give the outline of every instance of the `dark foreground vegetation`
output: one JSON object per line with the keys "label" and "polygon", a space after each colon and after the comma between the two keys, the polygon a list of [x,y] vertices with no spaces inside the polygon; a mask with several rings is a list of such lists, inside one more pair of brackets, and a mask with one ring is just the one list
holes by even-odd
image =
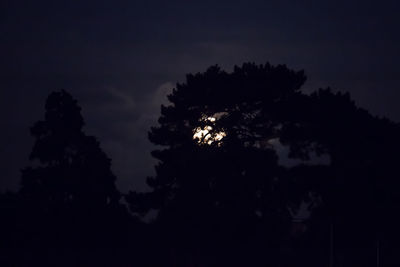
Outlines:
{"label": "dark foreground vegetation", "polygon": [[[32,164],[22,170],[20,191],[0,194],[0,266],[266,266],[277,267],[316,266],[400,266],[400,215],[400,158],[400,125],[389,120],[373,116],[367,111],[356,106],[349,94],[320,89],[308,95],[300,90],[306,79],[304,72],[290,70],[286,66],[243,64],[230,74],[213,65],[204,73],[186,75],[186,83],[178,84],[168,97],[170,105],[162,107],[158,125],[150,130],[148,139],[159,148],[151,153],[158,161],[155,177],[148,177],[149,192],[130,192],[123,196],[114,185],[116,178],[110,169],[111,161],[101,149],[95,137],[83,133],[84,122],[77,101],[64,90],[50,94],[46,102],[44,119],[35,123],[30,131],[35,141],[30,157]],[[158,214],[150,223],[141,219],[153,210]],[[297,164],[285,164],[289,158],[296,159]]]}

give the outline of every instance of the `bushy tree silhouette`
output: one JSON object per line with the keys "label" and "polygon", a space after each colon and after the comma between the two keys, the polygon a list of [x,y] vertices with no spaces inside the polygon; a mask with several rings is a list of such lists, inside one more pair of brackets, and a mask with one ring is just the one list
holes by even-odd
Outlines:
{"label": "bushy tree silhouette", "polygon": [[33,162],[31,166],[22,170],[21,187],[18,196],[19,207],[17,221],[20,234],[20,246],[28,248],[19,250],[21,260],[31,261],[37,264],[61,265],[65,266],[78,265],[119,265],[124,259],[122,248],[129,246],[129,240],[132,228],[136,226],[124,206],[119,203],[120,194],[116,188],[115,183],[116,178],[110,169],[111,161],[102,150],[95,137],[86,135],[83,131],[84,122],[77,101],[64,90],[50,94],[47,99],[45,107],[45,119],[35,123],[31,130],[35,141],[30,158]]}
{"label": "bushy tree silhouette", "polygon": [[[393,210],[399,210],[397,190],[398,186],[397,155],[400,147],[397,138],[399,125],[386,119],[375,117],[355,105],[348,93],[334,93],[329,89],[320,89],[310,95],[299,91],[306,79],[303,72],[295,72],[284,66],[245,64],[228,74],[217,66],[210,67],[206,72],[186,75],[186,82],[178,85],[168,97],[170,105],[161,107],[160,125],[149,132],[150,141],[162,147],[151,154],[160,161],[156,167],[156,176],[146,180],[153,191],[145,193],[130,192],[127,198],[131,211],[142,215],[153,209],[159,211],[154,228],[160,240],[161,248],[173,247],[169,260],[185,264],[196,263],[211,266],[218,264],[289,266],[323,266],[335,256],[350,265],[369,266],[376,261],[376,241],[393,248],[394,244],[390,234],[399,233],[392,224],[399,219]],[[276,144],[289,147],[289,158],[300,159],[300,164],[293,167],[279,165]],[[325,155],[328,159],[326,163],[314,163],[312,157]],[[386,248],[387,258],[394,252]]]}
{"label": "bushy tree silhouette", "polygon": [[[155,220],[147,225],[138,222],[119,202],[120,195],[115,185],[115,178],[110,168],[111,161],[101,149],[98,140],[83,133],[84,122],[77,101],[64,90],[50,94],[47,100],[45,118],[30,129],[35,141],[30,157],[33,165],[22,170],[21,188],[19,192],[0,194],[0,250],[0,265],[96,265],[125,266],[129,261],[139,266],[316,266],[325,266],[330,259],[343,266],[373,266],[378,256],[382,266],[399,266],[398,251],[400,212],[398,156],[400,125],[389,120],[373,116],[365,110],[357,107],[348,94],[332,92],[328,87],[307,95],[299,90],[306,79],[302,71],[293,71],[282,65],[275,66],[246,63],[228,73],[213,65],[206,72],[186,75],[186,82],[178,85],[168,97],[170,105],[161,107],[159,126],[151,128],[148,139],[159,148],[151,153],[158,161],[155,177],[149,177],[147,181],[152,191],[144,193],[131,192],[125,197],[134,215],[144,215],[155,209],[158,213]],[[296,166],[282,165],[277,152],[283,145],[289,149],[288,157],[300,160]],[[313,157],[325,155],[325,162],[312,161]]]}
{"label": "bushy tree silhouette", "polygon": [[[233,260],[249,265],[251,260],[257,262],[258,257],[273,258],[284,237],[284,230],[290,222],[290,217],[279,185],[284,169],[278,165],[278,158],[273,146],[274,139],[278,138],[281,126],[277,112],[280,103],[299,93],[299,89],[305,80],[304,73],[290,70],[285,66],[245,64],[241,67],[236,67],[232,73],[227,73],[216,66],[210,67],[206,72],[187,76],[185,84],[178,84],[169,97],[171,105],[162,107],[159,127],[152,128],[149,134],[150,142],[166,147],[155,151],[151,154],[159,160],[155,177],[148,178],[148,184],[154,191],[147,193],[137,193],[131,192],[127,199],[133,212],[143,213],[153,209],[158,210],[158,223],[172,235],[167,238],[175,240],[174,246],[192,250],[191,260],[200,262],[213,253],[210,260]],[[200,254],[197,259],[193,254]]]}
{"label": "bushy tree silhouette", "polygon": [[22,194],[33,201],[40,201],[44,203],[46,209],[51,209],[53,204],[56,208],[64,207],[95,208],[113,204],[118,202],[119,194],[115,186],[115,178],[110,168],[110,160],[101,149],[95,137],[85,135],[82,129],[84,122],[80,112],[80,108],[75,100],[65,90],[50,94],[46,102],[45,120],[37,122],[31,129],[31,133],[35,139],[35,143],[29,159],[38,160],[39,166],[27,168],[23,170],[21,189]]}
{"label": "bushy tree silhouette", "polygon": [[348,263],[359,266],[372,266],[376,261],[379,242],[381,251],[386,257],[381,257],[381,264],[398,264],[398,260],[393,257],[393,250],[396,246],[393,241],[393,236],[399,237],[399,232],[392,222],[399,222],[399,217],[396,211],[400,211],[398,189],[400,185],[399,181],[398,158],[400,125],[385,118],[375,117],[365,110],[357,107],[348,94],[334,93],[329,89],[320,90],[309,95],[302,95],[287,103],[288,107],[294,108],[297,112],[287,116],[286,124],[282,131],[281,141],[290,146],[293,157],[307,157],[310,152],[319,153],[327,153],[330,158],[330,163],[323,176],[329,178],[319,182],[313,181],[322,196],[332,224],[335,230],[337,254]]}

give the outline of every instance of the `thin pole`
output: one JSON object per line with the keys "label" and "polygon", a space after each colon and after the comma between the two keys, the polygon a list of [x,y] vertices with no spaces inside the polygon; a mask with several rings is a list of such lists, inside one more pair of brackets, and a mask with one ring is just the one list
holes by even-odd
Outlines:
{"label": "thin pole", "polygon": [[330,227],[330,262],[329,266],[332,267],[334,266],[334,238],[333,234],[334,230],[333,226],[333,222],[331,222]]}
{"label": "thin pole", "polygon": [[379,238],[377,238],[376,252],[377,266],[378,267],[380,266],[380,245]]}

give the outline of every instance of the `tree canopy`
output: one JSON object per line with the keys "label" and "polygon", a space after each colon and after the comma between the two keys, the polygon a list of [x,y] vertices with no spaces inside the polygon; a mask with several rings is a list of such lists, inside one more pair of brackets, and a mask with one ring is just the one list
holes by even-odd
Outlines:
{"label": "tree canopy", "polygon": [[[62,90],[50,94],[46,100],[44,120],[37,121],[31,129],[31,135],[36,139],[30,157],[32,165],[22,170],[21,187],[17,194],[6,195],[0,199],[1,209],[9,215],[4,226],[10,234],[6,236],[7,250],[10,263],[23,266],[37,263],[62,266],[81,265],[118,265],[127,260],[126,251],[116,251],[115,247],[127,247],[131,244],[134,251],[136,244],[131,243],[132,237],[132,227],[140,231],[140,225],[130,217],[126,209],[120,202],[120,194],[115,185],[116,178],[111,169],[111,161],[103,151],[95,137],[86,135],[83,130],[84,122],[79,104],[68,92]],[[130,252],[129,257],[138,254]],[[20,250],[14,248],[30,248]],[[136,261],[141,261],[136,257]]]}
{"label": "tree canopy", "polygon": [[[153,209],[158,210],[157,224],[168,229],[165,239],[174,242],[176,247],[193,246],[194,253],[219,255],[210,256],[214,261],[225,252],[230,253],[240,246],[240,252],[234,261],[263,257],[271,262],[281,261],[284,247],[296,247],[294,243],[288,245],[288,238],[294,240],[293,231],[296,219],[302,216],[301,207],[307,204],[313,211],[302,220],[308,227],[308,233],[299,244],[297,258],[308,258],[307,264],[317,266],[326,263],[328,248],[329,224],[334,224],[342,236],[353,232],[358,246],[375,242],[376,222],[383,213],[390,217],[384,206],[394,201],[396,194],[392,189],[398,186],[393,174],[395,164],[393,157],[398,149],[398,142],[395,137],[400,127],[391,121],[373,116],[365,110],[357,107],[348,93],[335,93],[330,89],[321,89],[308,95],[300,90],[306,79],[304,72],[291,70],[284,66],[260,65],[245,63],[241,67],[235,66],[233,72],[228,73],[213,65],[203,73],[187,74],[185,83],[178,83],[168,98],[171,104],[162,107],[158,126],[151,128],[149,140],[160,147],[151,154],[159,160],[154,177],[149,177],[147,181],[152,191],[145,193],[132,192],[126,197],[133,213],[145,214]],[[285,166],[280,163],[277,151],[282,145],[290,148],[288,157],[300,160],[298,166]],[[324,163],[313,163],[312,156],[326,155],[329,160]],[[311,251],[321,257],[305,257],[304,246],[315,247]],[[371,217],[360,227],[359,222],[367,214]],[[338,244],[347,238],[338,238]],[[363,264],[370,261],[366,256]],[[368,227],[370,235],[364,234]]]}
{"label": "tree canopy", "polygon": [[[177,246],[186,246],[193,242],[202,249],[211,247],[218,243],[210,240],[224,240],[224,247],[228,244],[227,240],[232,240],[230,249],[240,244],[244,261],[248,252],[255,259],[260,256],[254,251],[255,247],[279,247],[278,243],[284,239],[284,229],[290,222],[290,217],[280,183],[285,183],[285,169],[278,164],[278,156],[274,148],[274,141],[279,140],[282,124],[279,112],[282,103],[301,93],[300,88],[306,79],[303,71],[293,71],[282,65],[274,66],[268,65],[245,64],[241,67],[235,67],[232,73],[223,72],[218,66],[212,66],[205,72],[186,76],[186,82],[178,85],[168,97],[170,105],[161,107],[160,126],[152,128],[148,135],[151,142],[162,147],[151,154],[160,161],[156,168],[156,176],[148,178],[148,183],[153,191],[149,193],[137,193],[131,192],[127,199],[133,212],[144,213],[152,209],[159,210],[158,221],[174,230]],[[252,244],[246,249],[242,244]],[[274,255],[273,249],[269,252]]]}
{"label": "tree canopy", "polygon": [[115,186],[115,177],[110,168],[112,162],[101,149],[95,137],[86,135],[82,130],[84,123],[77,101],[65,91],[63,90],[49,95],[45,105],[46,111],[44,120],[36,122],[31,129],[31,134],[36,139],[29,159],[38,161],[38,166],[25,168],[22,173],[21,192],[25,197],[42,201],[48,204],[60,205],[90,206],[102,206],[118,202],[119,194]]}
{"label": "tree canopy", "polygon": [[[378,117],[357,106],[348,93],[335,92],[329,88],[306,93],[300,89],[307,79],[303,71],[294,71],[283,65],[245,63],[228,72],[214,65],[202,73],[187,74],[185,82],[177,84],[168,98],[170,104],[162,106],[158,124],[150,129],[149,139],[157,148],[151,153],[158,161],[155,175],[147,179],[150,190],[146,192],[130,192],[124,197],[132,214],[120,200],[121,193],[117,190],[110,160],[95,137],[86,135],[80,106],[70,94],[63,90],[51,93],[46,101],[44,118],[33,125],[31,133],[35,140],[30,158],[32,165],[22,170],[20,192],[0,194],[1,234],[0,246],[7,256],[0,254],[0,264],[14,263],[24,265],[32,262],[62,265],[125,265],[130,261],[140,266],[313,266],[326,266],[329,259],[342,266],[372,266],[378,258],[384,266],[399,264],[397,245],[400,236],[398,212],[400,208],[399,177],[400,125],[385,118]],[[156,217],[149,222],[139,222],[138,217],[147,215],[156,210]],[[70,256],[61,263],[59,258],[65,254]],[[383,257],[376,255],[381,250]]]}

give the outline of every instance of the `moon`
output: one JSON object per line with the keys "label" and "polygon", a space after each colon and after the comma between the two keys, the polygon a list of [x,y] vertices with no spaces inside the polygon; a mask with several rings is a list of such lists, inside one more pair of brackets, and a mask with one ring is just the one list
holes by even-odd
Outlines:
{"label": "moon", "polygon": [[[215,142],[220,142],[226,135],[226,133],[222,131],[217,132],[213,131],[213,127],[211,125],[207,125],[202,128],[200,127],[195,128],[194,132],[193,139],[198,141],[196,142],[199,144],[205,144],[210,145]],[[216,119],[215,117],[209,117],[205,119],[211,123],[215,123]]]}

